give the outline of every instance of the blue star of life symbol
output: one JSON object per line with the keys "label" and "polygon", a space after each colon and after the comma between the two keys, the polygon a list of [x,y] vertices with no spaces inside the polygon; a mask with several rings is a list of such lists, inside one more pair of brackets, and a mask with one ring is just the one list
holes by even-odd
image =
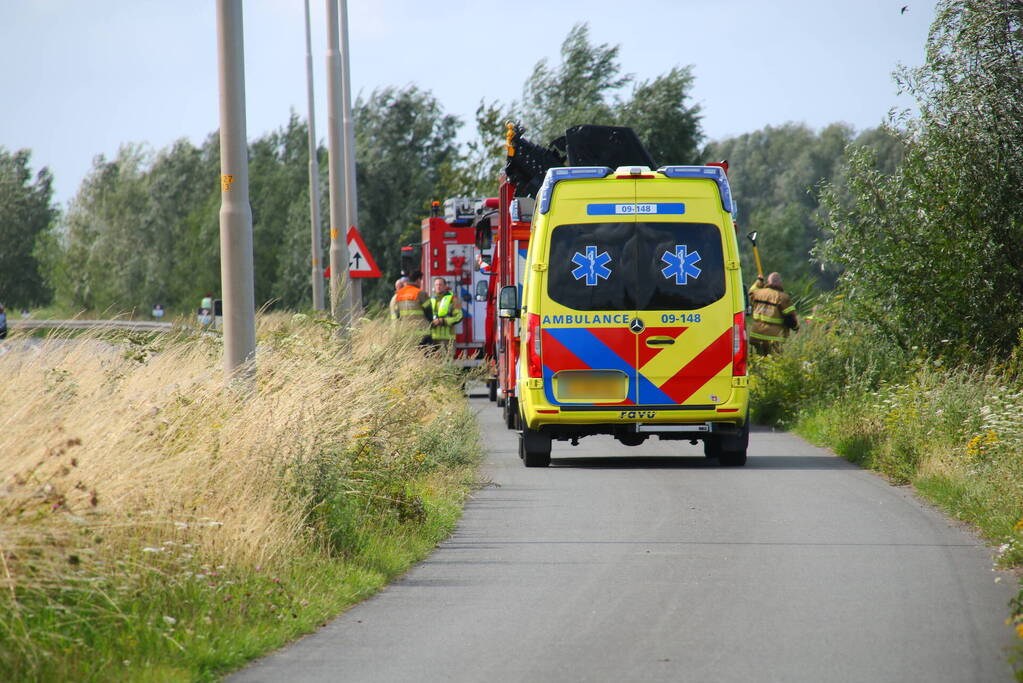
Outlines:
{"label": "blue star of life symbol", "polygon": [[702,259],[697,251],[689,252],[686,245],[675,245],[675,252],[665,251],[660,259],[668,265],[662,269],[663,276],[667,279],[674,277],[676,285],[686,285],[689,278],[697,279],[702,271],[695,264]]}
{"label": "blue star of life symbol", "polygon": [[612,260],[606,250],[598,255],[596,246],[585,246],[585,254],[576,251],[571,261],[578,266],[572,270],[572,274],[576,280],[585,278],[585,285],[590,286],[597,286],[599,278],[608,279],[612,272],[606,265]]}

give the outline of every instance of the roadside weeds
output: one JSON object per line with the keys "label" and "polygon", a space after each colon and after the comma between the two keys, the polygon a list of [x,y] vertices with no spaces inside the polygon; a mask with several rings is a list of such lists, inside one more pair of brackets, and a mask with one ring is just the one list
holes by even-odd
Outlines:
{"label": "roadside weeds", "polygon": [[255,382],[247,392],[223,386],[219,338],[185,331],[163,336],[127,335],[115,340],[78,335],[74,344],[53,343],[42,351],[0,355],[0,374],[11,379],[0,398],[0,679],[11,680],[210,680],[309,631],[380,588],[426,554],[451,531],[472,486],[481,454],[476,424],[463,401],[457,371],[422,357],[413,340],[380,321],[364,320],[346,348],[337,348],[329,321],[278,314],[259,317]]}

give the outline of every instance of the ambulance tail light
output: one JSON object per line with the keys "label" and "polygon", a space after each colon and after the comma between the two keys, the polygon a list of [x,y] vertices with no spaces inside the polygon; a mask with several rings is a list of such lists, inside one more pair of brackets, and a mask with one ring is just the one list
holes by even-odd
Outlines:
{"label": "ambulance tail light", "polygon": [[745,322],[745,313],[741,311],[734,314],[733,327],[732,364],[733,376],[745,376],[747,372],[748,344]]}
{"label": "ambulance tail light", "polygon": [[542,378],[541,343],[540,319],[538,314],[527,314],[526,348],[527,358],[527,373],[529,378]]}

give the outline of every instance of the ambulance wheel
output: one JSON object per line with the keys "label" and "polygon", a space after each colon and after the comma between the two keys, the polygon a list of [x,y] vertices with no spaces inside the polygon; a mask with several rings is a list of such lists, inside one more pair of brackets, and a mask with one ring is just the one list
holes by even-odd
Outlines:
{"label": "ambulance wheel", "polygon": [[496,380],[488,380],[488,397],[491,402],[495,402],[497,399],[497,384]]}
{"label": "ambulance wheel", "polygon": [[519,438],[519,448],[520,456],[526,467],[548,467],[551,460],[551,435],[524,427]]}
{"label": "ambulance wheel", "polygon": [[749,423],[748,419],[737,435],[732,435],[721,437],[719,444],[720,451],[717,456],[720,464],[726,467],[732,467],[745,466],[747,459],[747,455],[749,436]]}
{"label": "ambulance wheel", "polygon": [[505,422],[508,429],[513,430],[518,429],[518,410],[517,399],[513,397],[510,397],[505,400],[504,413]]}

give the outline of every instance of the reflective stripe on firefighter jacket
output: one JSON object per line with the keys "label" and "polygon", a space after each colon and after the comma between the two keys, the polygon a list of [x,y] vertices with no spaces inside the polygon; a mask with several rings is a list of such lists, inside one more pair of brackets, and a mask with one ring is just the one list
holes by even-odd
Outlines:
{"label": "reflective stripe on firefighter jacket", "polygon": [[786,325],[786,319],[790,319],[791,329],[798,329],[798,324],[795,313],[795,308],[788,294],[781,290],[766,286],[761,287],[754,283],[749,290],[750,302],[752,306],[752,316],[753,322],[750,328],[750,338],[773,342],[784,342],[789,335],[790,327]]}
{"label": "reflective stripe on firefighter jacket", "polygon": [[406,285],[397,291],[394,297],[394,305],[391,311],[391,318],[400,320],[404,323],[425,329],[429,327],[430,315],[430,300],[425,292],[413,285]]}
{"label": "reflective stripe on firefighter jacket", "polygon": [[455,299],[452,292],[447,292],[439,298],[433,296],[430,300],[433,317],[442,321],[439,325],[432,327],[431,333],[433,341],[444,341],[453,340],[456,336],[454,326],[461,322],[463,315],[461,307]]}

